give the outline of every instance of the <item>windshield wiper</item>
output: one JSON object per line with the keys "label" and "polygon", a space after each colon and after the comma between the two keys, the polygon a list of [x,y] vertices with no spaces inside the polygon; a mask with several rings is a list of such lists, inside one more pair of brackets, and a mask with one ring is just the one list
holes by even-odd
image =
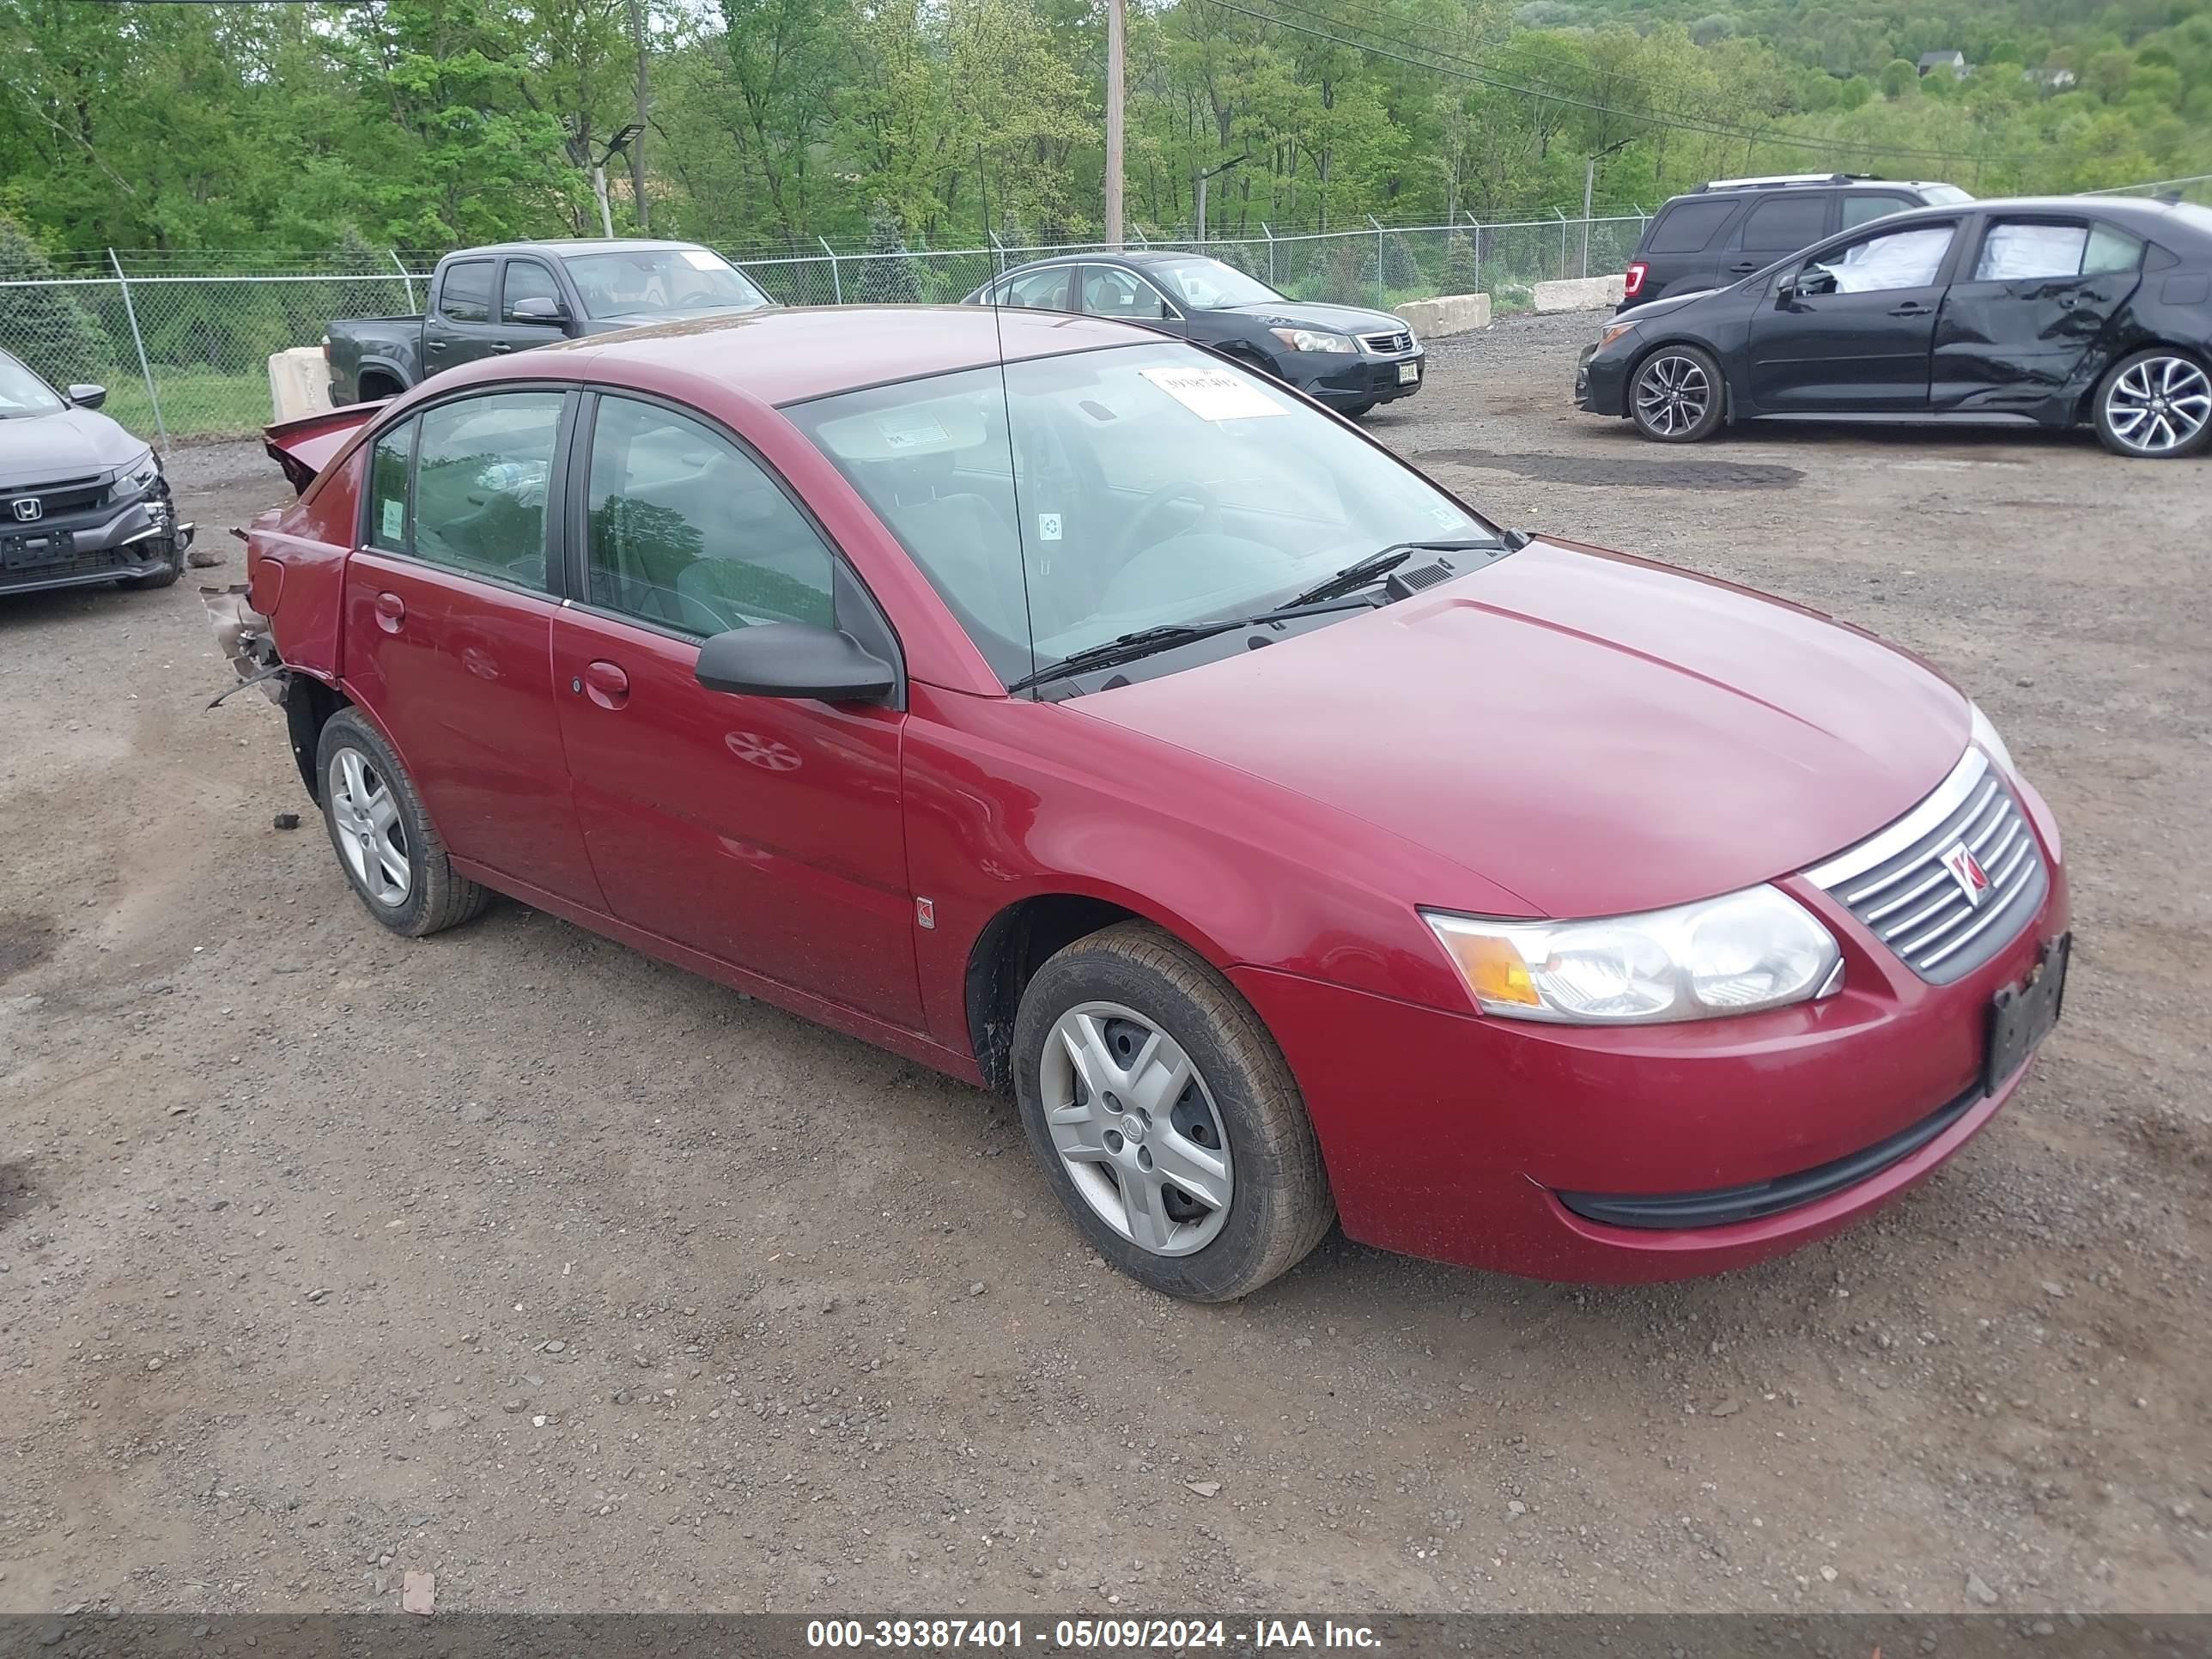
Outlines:
{"label": "windshield wiper", "polygon": [[1348,594],[1390,573],[1419,551],[1446,552],[1493,549],[1502,544],[1492,538],[1403,541],[1389,545],[1349,565],[1285,602],[1285,610]]}
{"label": "windshield wiper", "polygon": [[1008,692],[1016,692],[1063,678],[1131,661],[1181,644],[1195,641],[1249,625],[1252,618],[1233,618],[1194,623],[1163,624],[1125,634],[1072,653],[1008,684]]}

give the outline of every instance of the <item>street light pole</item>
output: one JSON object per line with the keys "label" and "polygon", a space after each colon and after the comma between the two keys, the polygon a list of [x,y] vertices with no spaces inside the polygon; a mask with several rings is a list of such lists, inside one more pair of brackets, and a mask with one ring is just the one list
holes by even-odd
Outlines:
{"label": "street light pole", "polygon": [[643,148],[643,131],[649,119],[650,100],[648,60],[648,37],[645,12],[645,0],[629,0],[629,19],[636,61],[635,123],[639,130],[629,148],[629,157],[638,231],[642,234],[650,231]]}
{"label": "street light pole", "polygon": [[1107,245],[1119,250],[1124,244],[1124,203],[1125,0],[1106,0],[1108,21],[1104,183],[1104,230]]}

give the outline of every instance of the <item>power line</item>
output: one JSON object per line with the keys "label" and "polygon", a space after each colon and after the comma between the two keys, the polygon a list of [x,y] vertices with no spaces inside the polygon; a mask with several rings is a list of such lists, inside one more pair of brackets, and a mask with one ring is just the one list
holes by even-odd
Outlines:
{"label": "power line", "polygon": [[[1624,120],[1749,142],[1827,151],[1847,150],[1867,155],[1949,162],[1970,156],[1968,149],[1942,150],[1810,137],[1729,125],[1700,118],[1625,109],[1540,84],[1530,85],[1503,78],[1479,60],[1399,40],[1363,24],[1350,23],[1288,0],[1272,0],[1277,7],[1385,40],[1399,52],[1236,3],[1236,0],[1208,0],[1211,3],[1258,21],[1317,38],[1339,46],[1502,91],[1616,117]],[[1458,69],[1406,54],[1416,52],[1473,66]],[[1984,155],[1973,158],[1985,162],[2014,161],[2016,157]]]}

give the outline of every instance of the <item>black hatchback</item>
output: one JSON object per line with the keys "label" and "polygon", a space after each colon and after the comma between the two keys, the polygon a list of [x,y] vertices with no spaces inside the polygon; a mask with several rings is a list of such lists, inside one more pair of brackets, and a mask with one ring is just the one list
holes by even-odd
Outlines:
{"label": "black hatchback", "polygon": [[1718,287],[1826,238],[1890,214],[1916,207],[1954,205],[1972,199],[1955,185],[1937,182],[1881,180],[1838,173],[1719,179],[1670,199],[1648,223],[1627,271],[1621,310],[1648,301]]}
{"label": "black hatchback", "polygon": [[967,296],[965,302],[1065,311],[1141,323],[1243,360],[1348,416],[1418,392],[1425,372],[1422,348],[1406,321],[1383,311],[1290,299],[1254,277],[1212,257],[1164,251],[1073,255],[1022,265]]}

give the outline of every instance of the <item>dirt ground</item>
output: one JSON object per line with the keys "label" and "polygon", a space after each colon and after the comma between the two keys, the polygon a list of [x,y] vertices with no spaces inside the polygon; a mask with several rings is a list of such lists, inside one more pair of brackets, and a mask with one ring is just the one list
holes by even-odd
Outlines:
{"label": "dirt ground", "polygon": [[[403,1571],[434,1571],[441,1610],[1697,1609],[2212,1610],[2212,1335],[2208,1335],[2212,921],[2212,463],[2124,464],[2086,438],[1782,430],[1664,450],[1566,405],[1582,319],[1512,322],[1434,354],[1432,385],[1374,428],[1504,520],[1742,580],[1873,628],[1930,658],[1985,705],[2064,825],[2079,941],[2066,1018],[2015,1103],[1939,1176],[1867,1225],[1759,1270],[1669,1288],[1579,1291],[1424,1265],[1331,1239],[1297,1273],[1240,1306],[1169,1304],[1103,1268],[1058,1215],[1006,1105],[513,904],[431,942],[387,937],[347,892],[315,817],[287,834],[271,814],[308,811],[275,711],[251,695],[206,711],[225,683],[193,587],[0,599],[0,1610],[394,1608]],[[284,490],[253,445],[175,457],[186,509],[239,580],[236,525]]]}

